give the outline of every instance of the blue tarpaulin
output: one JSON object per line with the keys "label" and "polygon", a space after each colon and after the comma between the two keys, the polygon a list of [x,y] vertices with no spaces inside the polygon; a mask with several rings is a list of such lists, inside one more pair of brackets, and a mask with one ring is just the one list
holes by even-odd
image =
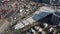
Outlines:
{"label": "blue tarpaulin", "polygon": [[38,14],[35,14],[32,18],[37,21],[42,19],[48,16],[50,13],[44,12],[42,12]]}
{"label": "blue tarpaulin", "polygon": [[46,13],[48,12],[43,12],[38,14],[41,15],[39,16],[45,17],[50,14]]}
{"label": "blue tarpaulin", "polygon": [[37,21],[43,18],[37,14],[32,17],[32,18]]}

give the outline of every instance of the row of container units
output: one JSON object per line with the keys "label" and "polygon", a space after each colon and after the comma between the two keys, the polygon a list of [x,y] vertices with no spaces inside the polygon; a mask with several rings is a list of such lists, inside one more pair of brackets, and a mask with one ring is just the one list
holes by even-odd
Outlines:
{"label": "row of container units", "polygon": [[[24,27],[34,23],[35,22],[36,22],[43,19],[49,15],[52,14],[52,10],[54,13],[54,10],[49,9],[45,9],[48,7],[43,7],[34,13],[33,14],[33,15],[26,19],[19,21],[20,22],[13,27],[18,30]],[[42,9],[43,9],[43,10],[42,11]]]}
{"label": "row of container units", "polygon": [[55,3],[60,3],[60,0],[32,0],[30,1],[36,2],[48,4]]}
{"label": "row of container units", "polygon": [[33,24],[33,22],[35,22],[31,16],[30,18],[22,20],[23,21],[18,21],[20,22],[13,27],[18,30],[27,26]]}
{"label": "row of container units", "polygon": [[0,13],[0,18],[6,18],[12,15],[15,11],[9,10],[1,10]]}
{"label": "row of container units", "polygon": [[50,0],[30,0],[34,2],[45,3],[49,4],[50,2]]}
{"label": "row of container units", "polygon": [[0,16],[1,18],[6,16],[10,11],[8,10],[0,10]]}

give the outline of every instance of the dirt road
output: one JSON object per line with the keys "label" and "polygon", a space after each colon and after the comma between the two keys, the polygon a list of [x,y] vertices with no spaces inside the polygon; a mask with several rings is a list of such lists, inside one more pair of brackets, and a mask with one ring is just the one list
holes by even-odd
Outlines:
{"label": "dirt road", "polygon": [[3,33],[7,28],[8,30],[8,28],[10,25],[10,23],[6,20],[0,20],[0,33]]}

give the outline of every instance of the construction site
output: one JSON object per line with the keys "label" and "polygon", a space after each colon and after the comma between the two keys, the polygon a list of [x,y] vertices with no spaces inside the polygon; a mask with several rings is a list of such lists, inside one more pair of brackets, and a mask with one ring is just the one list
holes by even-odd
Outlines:
{"label": "construction site", "polygon": [[0,0],[0,34],[60,34],[60,0]]}

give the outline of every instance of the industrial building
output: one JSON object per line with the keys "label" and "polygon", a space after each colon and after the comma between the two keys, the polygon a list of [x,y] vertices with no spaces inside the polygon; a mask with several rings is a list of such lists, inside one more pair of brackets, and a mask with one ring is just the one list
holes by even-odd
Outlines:
{"label": "industrial building", "polygon": [[60,0],[0,0],[0,34],[60,34]]}

